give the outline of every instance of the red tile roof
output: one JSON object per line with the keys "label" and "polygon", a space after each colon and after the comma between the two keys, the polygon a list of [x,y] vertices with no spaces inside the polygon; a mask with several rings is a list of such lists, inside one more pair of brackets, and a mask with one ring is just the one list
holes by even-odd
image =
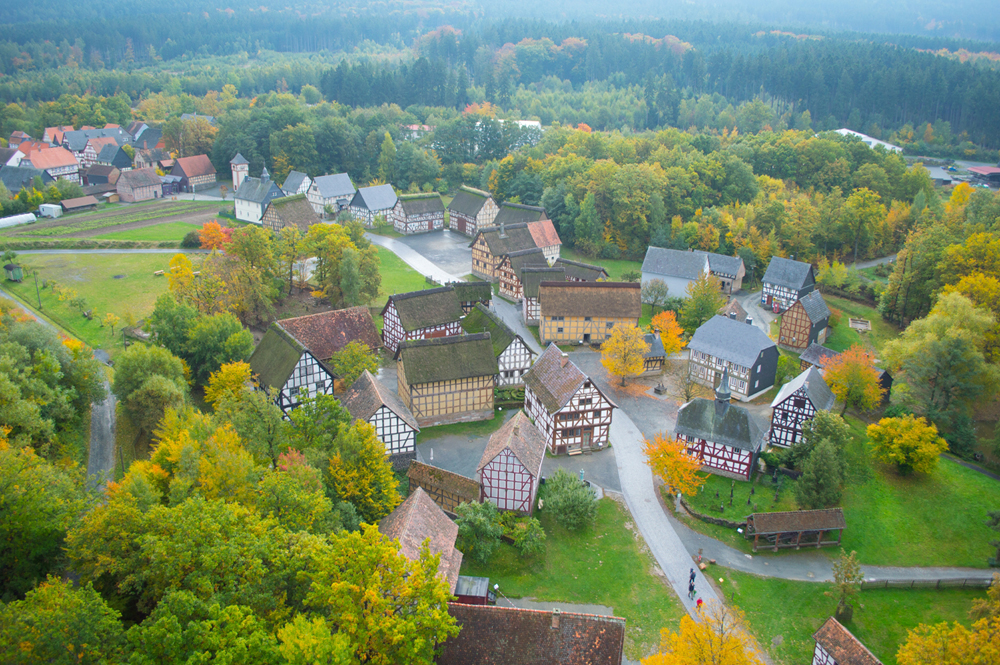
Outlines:
{"label": "red tile roof", "polygon": [[561,245],[561,241],[552,221],[548,219],[543,219],[538,222],[528,222],[528,229],[537,247],[542,248],[553,246]]}
{"label": "red tile roof", "polygon": [[207,155],[197,155],[195,156],[178,158],[175,165],[179,167],[188,178],[206,175],[215,174],[216,170]]}
{"label": "red tile roof", "polygon": [[881,661],[877,658],[849,631],[833,617],[830,617],[813,636],[816,642],[833,657],[838,665],[882,665]]}
{"label": "red tile roof", "polygon": [[42,170],[78,165],[76,157],[67,149],[60,147],[38,150],[31,152],[29,158],[33,167]]}
{"label": "red tile roof", "polygon": [[428,547],[431,554],[440,554],[439,571],[448,581],[450,592],[454,593],[463,556],[454,546],[458,533],[458,527],[429,496],[422,488],[417,488],[410,496],[379,524],[379,531],[388,538],[399,541],[399,553],[414,561],[418,560],[423,543],[429,539]]}
{"label": "red tile roof", "polygon": [[353,307],[349,308],[282,320],[277,323],[319,359],[325,361],[352,341],[360,341],[375,351],[382,346],[381,339],[367,307]]}
{"label": "red tile roof", "polygon": [[541,468],[546,448],[546,440],[544,436],[522,411],[519,411],[491,436],[476,471],[480,471],[505,449],[509,448],[529,473],[536,478],[540,475]]}
{"label": "red tile roof", "polygon": [[39,141],[30,140],[28,141],[24,141],[17,145],[18,150],[25,155],[29,155],[35,151],[51,149],[51,146],[43,142]]}
{"label": "red tile roof", "polygon": [[57,144],[61,144],[63,139],[63,134],[68,131],[74,131],[74,127],[70,125],[50,127],[45,129],[45,133],[49,136],[52,142]]}
{"label": "red tile roof", "polygon": [[101,152],[101,148],[107,145],[111,145],[118,146],[117,140],[113,137],[95,137],[89,139],[88,143],[98,155]]}
{"label": "red tile roof", "polygon": [[626,622],[623,618],[585,614],[545,611],[484,605],[468,605],[449,602],[449,612],[461,627],[458,635],[448,640],[436,661],[437,665],[621,665]]}

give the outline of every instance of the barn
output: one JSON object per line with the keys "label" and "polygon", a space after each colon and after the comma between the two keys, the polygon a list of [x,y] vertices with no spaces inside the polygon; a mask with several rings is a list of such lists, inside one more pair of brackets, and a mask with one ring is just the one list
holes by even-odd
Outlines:
{"label": "barn", "polygon": [[444,205],[438,192],[403,196],[399,197],[402,213],[395,218],[393,227],[396,231],[407,235],[428,232],[442,229],[444,222]]}
{"label": "barn", "polygon": [[398,468],[407,466],[416,456],[415,437],[419,429],[416,419],[400,400],[399,397],[366,369],[339,400],[354,419],[369,423],[374,426],[378,439],[385,445],[385,453],[394,467]]}
{"label": "barn", "polygon": [[779,337],[779,345],[794,350],[801,351],[806,349],[809,345],[814,343],[821,344],[825,341],[831,313],[819,291],[812,291],[801,298],[785,311],[781,318]]}
{"label": "barn", "polygon": [[499,209],[491,195],[487,192],[469,187],[463,185],[448,206],[450,229],[457,231],[471,237],[476,236],[479,230],[492,225]]}
{"label": "barn", "polygon": [[534,508],[546,446],[545,437],[530,421],[523,411],[519,411],[491,436],[477,468],[476,476],[481,488],[481,502],[490,501],[500,510],[531,514]]}

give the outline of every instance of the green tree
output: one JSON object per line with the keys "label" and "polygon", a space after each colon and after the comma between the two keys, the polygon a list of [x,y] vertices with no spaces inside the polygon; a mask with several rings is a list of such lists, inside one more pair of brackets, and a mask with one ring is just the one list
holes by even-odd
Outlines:
{"label": "green tree", "polygon": [[189,362],[195,380],[200,384],[206,383],[210,375],[218,370],[223,364],[247,360],[253,350],[253,337],[231,313],[222,313],[209,316],[199,317],[188,331]]}
{"label": "green tree", "polygon": [[360,256],[358,250],[350,248],[344,248],[340,270],[340,287],[343,303],[349,306],[355,306],[361,304],[362,283],[360,269]]}
{"label": "green tree", "polygon": [[302,254],[302,246],[303,240],[301,232],[297,226],[285,226],[279,233],[276,249],[282,278],[287,278],[288,286],[288,294],[291,295],[294,282],[294,273],[296,264],[304,258]]}
{"label": "green tree", "polygon": [[857,261],[859,244],[863,240],[867,242],[874,228],[884,220],[887,214],[885,206],[880,203],[880,198],[878,194],[864,187],[854,191],[848,198],[845,204],[843,217],[846,222],[849,235],[854,241],[853,255],[855,264]]}
{"label": "green tree", "polygon": [[947,449],[947,444],[938,434],[937,428],[922,418],[907,415],[902,417],[881,419],[878,423],[867,426],[868,438],[877,459],[883,463],[895,465],[900,473],[905,475],[915,471],[921,473],[931,473],[936,467],[939,455]]}
{"label": "green tree", "polygon": [[275,404],[274,396],[270,389],[249,390],[226,396],[215,404],[216,422],[220,425],[229,423],[244,443],[245,447],[259,464],[269,464],[273,467],[277,468],[279,456],[288,450],[291,433],[291,424],[285,419],[283,411]]}
{"label": "green tree", "polygon": [[481,503],[462,503],[456,509],[461,551],[474,560],[482,564],[487,563],[500,543],[503,532],[503,528],[500,522],[500,514],[495,505],[487,500]]}
{"label": "green tree", "polygon": [[396,165],[397,149],[389,132],[385,132],[378,161],[378,176],[386,183],[392,184],[395,180],[396,172]]}
{"label": "green tree", "polygon": [[697,279],[689,283],[686,291],[688,296],[681,309],[680,316],[680,324],[690,336],[703,324],[715,315],[726,302],[725,296],[721,293],[720,284],[716,277],[703,273]]}
{"label": "green tree", "polygon": [[373,425],[356,420],[352,425],[341,430],[334,441],[334,448],[330,456],[328,475],[330,495],[336,500],[350,503],[355,506],[363,521],[369,524],[376,524],[393,510],[400,501],[398,482],[387,459],[385,445],[377,438]]}
{"label": "green tree", "polygon": [[801,508],[808,509],[827,508],[838,504],[842,495],[843,471],[837,447],[830,440],[821,440],[803,464],[803,474],[795,485],[796,500]]}
{"label": "green tree", "polygon": [[151,432],[169,406],[177,408],[185,402],[187,394],[187,384],[183,362],[166,349],[138,344],[130,347],[118,357],[112,390],[133,422],[145,432]]}
{"label": "green tree", "polygon": [[853,614],[853,607],[849,600],[860,591],[860,586],[864,579],[864,575],[861,571],[856,552],[852,551],[849,556],[841,549],[841,554],[834,562],[832,567],[834,579],[832,583],[832,589],[825,595],[839,599],[835,615],[838,621],[846,623],[851,621]]}
{"label": "green tree", "polygon": [[174,355],[182,358],[189,357],[189,343],[188,332],[199,315],[195,308],[185,303],[179,303],[171,293],[163,293],[157,299],[152,313],[147,321],[147,327],[155,335],[155,339]]}
{"label": "green tree", "polygon": [[669,294],[669,289],[667,285],[663,280],[657,279],[652,279],[643,284],[641,288],[641,296],[644,303],[650,304],[652,314],[656,315],[656,308],[662,305],[666,300]]}
{"label": "green tree", "polygon": [[545,487],[544,505],[546,511],[550,512],[561,525],[570,530],[577,530],[592,523],[596,517],[597,509],[596,497],[594,490],[561,468],[547,480]]}
{"label": "green tree", "polygon": [[788,462],[794,468],[802,468],[802,466],[821,441],[826,440],[832,442],[839,456],[845,449],[847,444],[851,440],[850,428],[841,416],[831,411],[816,411],[812,419],[802,422],[802,437],[789,448],[787,455]]}
{"label": "green tree", "polygon": [[330,364],[334,374],[342,379],[345,385],[349,386],[366,371],[377,373],[379,365],[378,355],[365,344],[358,341],[352,341],[331,356]]}
{"label": "green tree", "polygon": [[262,271],[267,277],[276,274],[276,249],[273,235],[271,231],[260,226],[250,225],[234,230],[231,235],[231,242],[226,245],[226,253],[239,258],[249,268]]}
{"label": "green tree", "polygon": [[580,207],[580,211],[574,226],[576,240],[579,248],[586,253],[596,256],[603,241],[604,225],[599,216],[596,206],[596,200],[593,192],[587,192]]}

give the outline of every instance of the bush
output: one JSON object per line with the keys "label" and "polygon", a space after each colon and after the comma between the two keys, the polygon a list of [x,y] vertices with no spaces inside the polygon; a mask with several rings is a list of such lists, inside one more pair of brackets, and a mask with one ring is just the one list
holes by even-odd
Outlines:
{"label": "bush", "polygon": [[198,230],[194,230],[187,233],[182,240],[180,244],[180,248],[188,248],[192,249],[199,248],[201,244],[200,236]]}
{"label": "bush", "polygon": [[544,543],[546,535],[539,522],[536,518],[528,516],[519,518],[508,535],[514,540],[514,545],[522,556],[532,556],[543,552],[545,548]]}
{"label": "bush", "polygon": [[558,523],[569,530],[577,530],[593,522],[596,517],[597,510],[596,497],[593,489],[586,485],[563,469],[558,469],[554,475],[546,481],[544,503],[546,510],[552,513]]}
{"label": "bush", "polygon": [[496,548],[500,544],[503,533],[503,527],[501,523],[501,517],[495,505],[489,502],[482,503],[462,503],[456,509],[457,517],[456,522],[459,528],[460,550],[475,561],[479,563],[486,563],[491,557]]}

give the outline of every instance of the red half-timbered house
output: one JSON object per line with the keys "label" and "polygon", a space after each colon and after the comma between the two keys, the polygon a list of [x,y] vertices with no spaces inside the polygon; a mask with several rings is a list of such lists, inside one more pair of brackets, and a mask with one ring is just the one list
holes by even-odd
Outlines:
{"label": "red half-timbered house", "polygon": [[552,344],[541,355],[524,377],[525,389],[525,411],[545,437],[550,452],[557,454],[578,454],[590,449],[601,448],[608,444],[613,411],[617,407],[556,345]]}
{"label": "red half-timbered house", "polygon": [[830,617],[813,636],[816,643],[813,656],[812,665],[882,665],[881,661],[870,652],[856,637],[834,618]]}
{"label": "red half-timbered house", "polygon": [[398,542],[399,553],[412,561],[420,560],[423,547],[426,542],[431,555],[440,555],[437,573],[447,581],[450,593],[454,593],[457,584],[463,556],[462,552],[454,548],[458,533],[458,527],[422,489],[418,488],[413,493],[380,522],[378,528],[380,533],[389,539]]}
{"label": "red half-timbered house", "polygon": [[383,321],[382,339],[386,348],[393,353],[397,350],[400,342],[404,340],[424,339],[457,335],[462,332],[460,320],[464,314],[456,293],[452,285],[390,296],[382,311]]}
{"label": "red half-timbered house", "polygon": [[499,285],[499,294],[515,302],[519,302],[523,295],[523,289],[521,276],[522,270],[526,267],[548,267],[549,264],[541,248],[537,247],[513,252],[502,257],[497,269],[497,274]]}
{"label": "red half-timbered house", "polygon": [[531,367],[536,353],[532,351],[522,337],[518,335],[495,314],[481,304],[477,304],[474,310],[463,318],[462,326],[465,331],[471,333],[489,332],[498,365],[496,384],[499,387],[523,385],[523,376]]}
{"label": "red half-timbered house", "polygon": [[818,410],[831,410],[837,400],[818,369],[811,367],[783,386],[771,404],[772,411],[769,441],[772,445],[789,447],[802,439],[802,425],[806,420],[811,420]]}
{"label": "red half-timbered house", "polygon": [[821,344],[825,341],[831,313],[819,291],[812,291],[801,298],[785,311],[782,316],[779,335],[779,345],[794,350],[800,351],[804,350],[811,344],[816,343]]}
{"label": "red half-timbered house", "polygon": [[676,427],[676,437],[686,445],[686,452],[700,460],[704,469],[712,473],[745,480],[749,480],[765,440],[765,433],[745,408],[730,404],[731,394],[728,387],[728,370],[724,370],[723,379],[716,391],[716,400],[697,398],[683,405],[678,412]]}
{"label": "red half-timbered house", "polygon": [[480,482],[482,502],[488,501],[494,503],[499,510],[529,514],[533,512],[546,446],[545,437],[531,422],[523,411],[519,411],[492,435],[477,468],[476,479]]}
{"label": "red half-timbered house", "polygon": [[386,386],[366,369],[339,400],[354,419],[369,423],[374,426],[378,439],[384,444],[386,455],[394,467],[404,467],[416,457],[415,436],[419,429],[417,421],[395,393]]}

